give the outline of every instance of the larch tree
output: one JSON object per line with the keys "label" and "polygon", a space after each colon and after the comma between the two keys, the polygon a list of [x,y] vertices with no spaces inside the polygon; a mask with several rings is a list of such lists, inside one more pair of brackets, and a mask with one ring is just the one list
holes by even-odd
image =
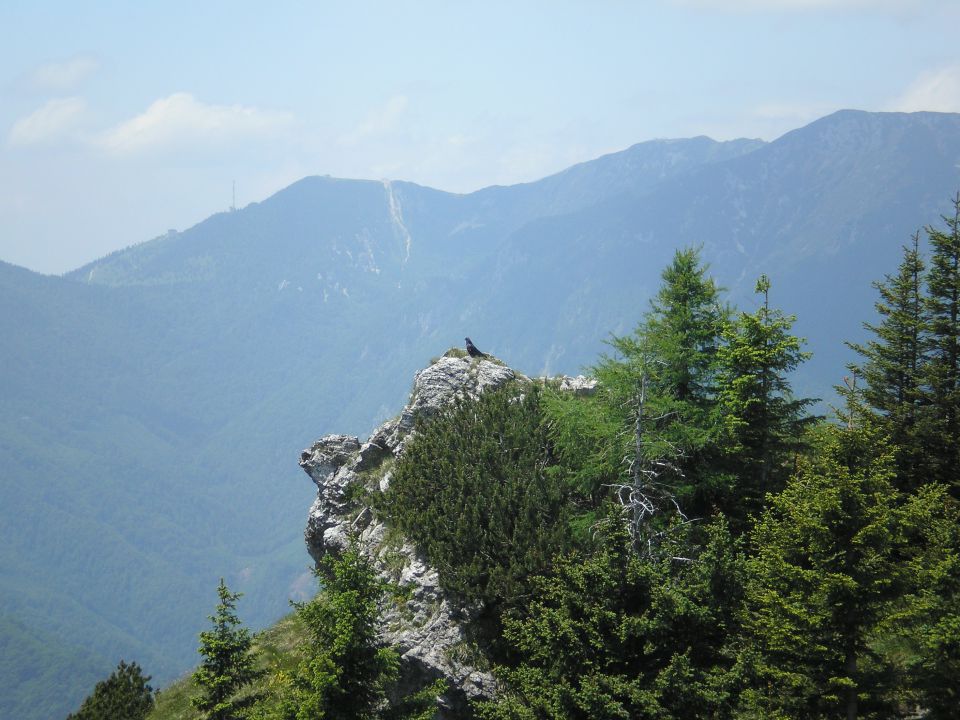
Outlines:
{"label": "larch tree", "polygon": [[672,468],[661,478],[674,486],[677,499],[688,515],[697,516],[709,512],[725,481],[712,472],[719,421],[716,411],[716,361],[722,333],[729,311],[719,298],[721,290],[709,276],[697,249],[677,250],[672,262],[662,273],[662,285],[645,316],[631,335],[612,338],[610,342],[616,354],[602,358],[595,371],[608,406],[621,416],[621,426],[632,429],[622,435],[625,444],[619,455],[634,457],[635,434],[633,430],[640,412],[645,416],[644,449],[649,458]]}

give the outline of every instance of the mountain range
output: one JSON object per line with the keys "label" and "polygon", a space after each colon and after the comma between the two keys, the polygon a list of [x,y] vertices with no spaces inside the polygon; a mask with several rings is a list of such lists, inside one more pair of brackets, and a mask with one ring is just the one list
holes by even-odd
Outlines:
{"label": "mountain range", "polygon": [[265,625],[313,588],[301,532],[313,492],[296,464],[301,449],[328,430],[364,434],[402,405],[411,373],[469,334],[479,346],[530,375],[580,372],[603,352],[605,338],[632,330],[658,286],[660,272],[678,247],[698,246],[734,304],[753,310],[757,275],[770,276],[772,303],[798,318],[795,328],[814,355],[794,380],[799,393],[829,399],[851,356],[843,341],[863,338],[862,321],[873,319],[874,281],[893,271],[912,232],[938,221],[960,186],[960,114],[841,111],[771,141],[694,139],[647,141],[532,183],[455,195],[410,183],[307,177],[265,200],[109,255],[59,278],[0,263],[0,567],[0,718],[43,718],[66,714],[122,658],[138,661],[162,685],[195,663],[196,634],[215,605],[218,578],[245,592],[240,615],[255,628]]}

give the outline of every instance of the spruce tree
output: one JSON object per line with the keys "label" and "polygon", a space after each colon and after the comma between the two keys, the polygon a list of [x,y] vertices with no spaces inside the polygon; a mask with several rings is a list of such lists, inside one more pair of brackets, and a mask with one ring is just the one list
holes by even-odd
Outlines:
{"label": "spruce tree", "polygon": [[803,460],[797,474],[763,514],[752,535],[753,556],[748,562],[746,637],[741,658],[753,675],[750,689],[742,695],[742,718],[818,718],[896,717],[894,710],[904,697],[902,677],[896,673],[897,657],[878,653],[875,642],[904,607],[904,599],[914,586],[907,529],[916,510],[912,504],[901,505],[902,495],[893,487],[893,457],[881,435],[870,427],[846,429],[826,426],[814,455]]}
{"label": "spruce tree", "polygon": [[218,589],[219,602],[215,614],[209,617],[213,625],[212,629],[200,633],[200,647],[198,651],[204,658],[193,675],[194,681],[202,691],[200,695],[191,698],[192,705],[199,710],[205,720],[237,720],[247,717],[250,709],[259,699],[259,695],[241,692],[264,673],[256,667],[256,659],[252,649],[252,637],[246,628],[239,627],[240,621],[236,614],[236,602],[242,593],[231,593],[221,577]]}
{"label": "spruce tree", "polygon": [[954,212],[952,216],[942,216],[946,226],[946,231],[930,227],[927,231],[931,250],[930,267],[927,279],[926,308],[929,316],[928,359],[924,374],[928,388],[926,401],[929,407],[927,446],[933,465],[933,478],[950,486],[955,497],[960,497],[960,377],[960,194],[954,199]]}
{"label": "spruce tree", "polygon": [[[912,489],[929,479],[923,417],[924,407],[923,388],[928,330],[927,304],[923,298],[924,264],[919,251],[919,233],[916,233],[910,247],[903,247],[903,259],[896,274],[873,284],[881,296],[874,306],[881,320],[878,324],[863,323],[874,337],[865,344],[848,344],[863,357],[863,362],[851,366],[855,379],[845,393],[857,393],[850,399],[855,405],[862,400],[876,415],[876,420],[899,450],[897,458],[898,484],[901,489]],[[863,378],[863,388],[856,388],[856,380]]]}
{"label": "spruce tree", "polygon": [[912,689],[918,706],[925,710],[924,717],[930,720],[946,720],[956,718],[960,702],[960,685],[956,682],[960,675],[960,509],[950,500],[943,485],[926,484],[908,499],[907,542],[910,550],[907,556],[911,574],[912,589],[903,599],[901,612],[892,619],[888,626],[902,648],[910,648],[906,655]]}
{"label": "spruce tree", "polygon": [[391,587],[379,578],[372,566],[355,543],[338,558],[329,556],[316,569],[324,589],[312,601],[296,605],[298,615],[308,631],[304,649],[304,658],[294,672],[285,680],[287,686],[272,718],[287,720],[427,720],[436,713],[436,698],[444,689],[440,681],[398,699],[393,692],[400,675],[400,658],[397,649],[384,643],[379,637],[380,603]]}
{"label": "spruce tree", "polygon": [[793,468],[793,458],[800,447],[804,427],[812,421],[805,411],[815,400],[793,398],[788,375],[810,355],[801,350],[802,340],[790,333],[795,318],[770,307],[769,298],[770,282],[766,276],[760,276],[755,291],[762,295],[763,303],[755,313],[740,313],[724,330],[724,343],[718,351],[719,379],[719,405],[724,419],[726,444],[724,448],[731,472],[737,476],[737,483],[731,494],[721,499],[720,504],[736,528],[740,528],[747,515],[759,511],[766,493],[781,490]]}
{"label": "spruce tree", "polygon": [[698,250],[690,248],[677,251],[671,264],[662,272],[662,285],[651,305],[651,309],[638,329],[637,334],[644,351],[658,360],[662,369],[657,375],[663,389],[674,400],[690,410],[702,414],[710,408],[714,390],[714,362],[726,313],[720,305],[720,289],[707,274],[708,269],[701,261]]}
{"label": "spruce tree", "polygon": [[151,676],[144,676],[139,665],[135,662],[129,664],[121,660],[116,670],[105,680],[98,683],[91,695],[86,698],[78,711],[69,715],[67,720],[143,720],[154,706],[155,701],[153,688],[148,684]]}

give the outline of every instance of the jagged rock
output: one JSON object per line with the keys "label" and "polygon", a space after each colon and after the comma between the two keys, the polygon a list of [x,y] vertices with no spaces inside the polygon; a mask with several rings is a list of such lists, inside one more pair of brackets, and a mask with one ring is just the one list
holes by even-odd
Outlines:
{"label": "jagged rock", "polygon": [[565,376],[559,376],[559,389],[566,392],[570,392],[579,396],[589,396],[595,394],[598,380],[581,375],[575,377]]}
{"label": "jagged rock", "polygon": [[[364,444],[352,436],[326,435],[301,454],[301,466],[316,484],[319,492],[310,510],[305,535],[308,550],[315,561],[346,548],[352,535],[358,536],[363,552],[373,561],[379,573],[407,590],[408,601],[401,607],[388,607],[381,632],[384,640],[399,647],[404,665],[404,679],[411,689],[445,676],[451,688],[441,699],[438,718],[460,717],[469,700],[494,696],[496,685],[493,675],[470,665],[470,644],[464,633],[463,622],[471,617],[472,610],[453,603],[441,589],[437,573],[413,544],[396,540],[374,513],[351,499],[350,486],[363,482],[365,492],[385,492],[391,476],[389,459],[400,457],[418,422],[426,421],[459,396],[474,396],[513,380],[530,381],[506,366],[487,359],[477,360],[449,353],[417,373],[411,398],[399,416],[378,427]],[[586,378],[567,378],[572,393],[591,386]]]}
{"label": "jagged rock", "polygon": [[358,438],[344,435],[326,435],[301,454],[300,464],[318,487],[318,495],[309,512],[306,533],[307,537],[313,538],[314,546],[318,543],[330,548],[344,548],[348,542],[348,535],[340,517],[348,511],[348,487],[356,480],[356,474],[348,465],[359,455],[360,445]]}
{"label": "jagged rock", "polygon": [[[416,374],[411,398],[385,440],[396,452],[402,450],[402,445],[414,428],[417,418],[428,418],[436,414],[439,409],[461,395],[476,396],[485,390],[497,387],[519,376],[509,367],[484,359],[478,361],[470,358],[445,355]],[[374,435],[381,435],[378,428]]]}
{"label": "jagged rock", "polygon": [[301,453],[300,465],[310,476],[321,491],[329,482],[329,477],[350,460],[353,455],[360,450],[360,444],[358,438],[352,436],[338,435],[327,435],[318,440],[309,448]]}

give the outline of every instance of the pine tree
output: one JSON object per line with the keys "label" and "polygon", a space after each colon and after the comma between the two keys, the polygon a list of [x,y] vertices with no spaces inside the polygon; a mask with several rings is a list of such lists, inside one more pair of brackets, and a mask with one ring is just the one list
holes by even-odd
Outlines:
{"label": "pine tree", "polygon": [[247,717],[250,709],[259,699],[259,695],[241,692],[264,673],[256,667],[256,658],[252,650],[252,637],[246,628],[239,627],[240,623],[235,611],[237,598],[241,597],[241,593],[231,593],[221,577],[218,589],[219,602],[215,614],[209,617],[213,625],[212,629],[200,633],[200,647],[198,651],[204,658],[193,675],[194,681],[202,691],[201,695],[191,698],[192,705],[200,711],[204,720],[237,720]]}
{"label": "pine tree", "polygon": [[529,577],[547,569],[552,555],[565,549],[571,541],[567,521],[570,510],[566,487],[547,472],[554,462],[541,407],[542,392],[538,387],[509,385],[483,393],[479,398],[461,398],[439,412],[408,444],[392,475],[389,489],[378,503],[389,521],[420,547],[437,570],[444,589],[471,603],[482,603],[486,619],[495,618],[503,608],[527,597]]}
{"label": "pine tree", "polygon": [[569,555],[558,559],[555,573],[535,579],[536,590],[528,607],[509,616],[504,634],[513,648],[513,664],[495,669],[501,686],[497,701],[482,703],[477,710],[484,720],[540,719],[547,720],[659,720],[663,718],[729,719],[735,680],[726,647],[737,626],[743,582],[743,558],[721,521],[705,527],[705,547],[695,560],[679,563],[666,558],[652,560],[639,557],[618,518],[599,524],[597,547],[588,556]]}
{"label": "pine tree", "polygon": [[878,324],[863,323],[875,337],[864,345],[849,343],[850,347],[863,356],[863,362],[851,366],[855,378],[863,378],[863,390],[856,388],[856,380],[844,392],[858,395],[849,399],[855,404],[861,400],[877,414],[877,419],[886,434],[899,449],[897,460],[898,485],[902,489],[911,489],[929,480],[924,439],[923,413],[924,407],[923,388],[928,330],[927,306],[923,295],[924,264],[919,251],[919,232],[913,236],[912,247],[903,247],[903,259],[896,274],[873,284],[881,296],[874,306],[881,319]]}
{"label": "pine tree", "polygon": [[148,684],[151,676],[144,676],[139,665],[135,662],[129,664],[121,660],[116,670],[105,680],[98,683],[90,696],[86,698],[78,711],[68,716],[67,720],[143,720],[154,706],[155,701],[153,688]]}
{"label": "pine tree", "polygon": [[803,428],[813,420],[805,412],[815,400],[793,398],[788,377],[809,355],[801,350],[802,340],[790,333],[795,318],[770,307],[769,298],[770,283],[766,276],[760,276],[755,291],[763,296],[763,303],[755,313],[740,313],[735,320],[727,324],[723,335],[725,342],[718,351],[720,393],[719,404],[724,419],[726,435],[726,452],[731,472],[737,476],[737,484],[731,495],[721,499],[721,505],[736,527],[740,527],[748,514],[757,512],[761,507],[766,493],[781,490],[793,468],[792,460],[801,445]]}
{"label": "pine tree", "polygon": [[926,306],[929,317],[928,361],[926,365],[925,379],[928,386],[926,402],[929,406],[929,434],[925,437],[933,465],[933,478],[950,486],[955,497],[960,497],[960,377],[960,193],[954,201],[954,216],[942,216],[947,228],[943,231],[931,227],[927,229],[931,251],[930,268],[928,273]]}

